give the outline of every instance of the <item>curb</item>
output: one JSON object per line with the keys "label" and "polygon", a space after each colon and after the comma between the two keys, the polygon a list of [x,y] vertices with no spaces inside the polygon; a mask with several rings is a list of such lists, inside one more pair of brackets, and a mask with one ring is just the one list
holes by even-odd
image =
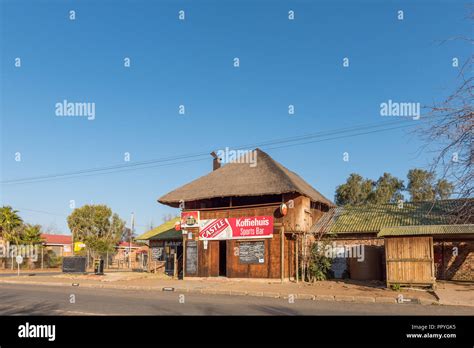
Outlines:
{"label": "curb", "polygon": [[[145,286],[101,284],[79,284],[83,288],[98,288],[103,289],[126,290],[159,291],[168,291],[178,293],[190,293],[210,295],[243,296],[288,299],[291,297],[298,300],[321,301],[349,302],[356,303],[372,303],[397,304],[397,299],[390,297],[357,296],[341,295],[317,295],[301,293],[302,294],[254,291],[232,290],[227,290],[207,288],[195,288],[163,286],[155,287]],[[54,282],[50,283],[40,282],[23,282],[7,280],[0,280],[0,284],[26,284],[31,285],[54,286],[70,287],[73,283],[66,283]],[[427,305],[440,304],[439,301],[424,299],[413,299],[415,303],[422,305]]]}

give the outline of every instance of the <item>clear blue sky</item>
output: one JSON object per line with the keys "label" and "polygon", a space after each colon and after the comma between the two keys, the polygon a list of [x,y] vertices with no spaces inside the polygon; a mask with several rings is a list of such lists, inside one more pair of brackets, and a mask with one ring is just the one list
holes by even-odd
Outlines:
{"label": "clear blue sky", "polygon": [[[467,19],[467,2],[458,1],[112,1],[45,1],[1,0],[1,181],[123,164],[124,151],[130,153],[132,162],[199,152],[370,123],[395,121],[380,116],[379,104],[388,100],[418,102],[424,105],[440,100],[455,87],[458,70],[451,66],[452,58],[457,56],[462,63],[471,52],[467,43],[460,41],[451,41],[441,45],[436,41],[473,33]],[[169,166],[32,183],[1,185],[1,203],[15,207],[27,222],[40,223],[58,233],[69,233],[65,217],[70,213],[69,200],[75,200],[77,206],[89,203],[105,203],[127,221],[132,211],[136,214],[137,232],[143,232],[152,220],[156,227],[164,214],[178,211],[155,202],[160,195],[211,171],[211,156],[204,160]],[[304,178],[325,196],[333,200],[335,188],[353,171],[376,180],[385,170],[404,179],[409,168],[427,166],[431,154],[419,153],[420,141],[404,129],[362,136],[267,150],[275,159]],[[96,103],[96,119],[55,117],[55,104],[64,100]],[[295,104],[297,114],[288,116],[288,104]],[[123,57],[131,57],[131,68],[123,68]],[[186,13],[186,21],[178,21],[178,12],[182,8]],[[76,10],[76,21],[69,21],[68,10]],[[233,57],[240,57],[241,68],[233,68]],[[186,106],[186,116],[177,114],[180,103]],[[290,22],[287,17],[289,10],[294,10],[296,19]],[[343,57],[350,57],[349,69],[342,66]],[[404,21],[397,20],[397,10],[404,10]],[[342,153],[348,151],[350,162],[342,161]],[[21,58],[21,69],[14,66],[16,56]],[[21,152],[21,162],[15,162],[15,152]]]}

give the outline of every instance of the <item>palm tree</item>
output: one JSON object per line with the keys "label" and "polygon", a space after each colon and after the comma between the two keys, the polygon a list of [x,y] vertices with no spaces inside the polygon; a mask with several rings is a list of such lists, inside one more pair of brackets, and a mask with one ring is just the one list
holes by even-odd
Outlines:
{"label": "palm tree", "polygon": [[22,242],[26,243],[27,244],[39,244],[43,242],[43,240],[41,237],[41,227],[40,225],[36,225],[26,224],[24,227],[22,235]]}
{"label": "palm tree", "polygon": [[23,221],[19,215],[17,210],[13,210],[11,206],[4,206],[0,208],[0,236],[3,235],[7,238],[13,233],[13,231],[22,225]]}
{"label": "palm tree", "polygon": [[[20,240],[20,235],[18,232],[22,226],[23,222],[20,216],[18,215],[18,211],[14,210],[9,206],[0,207],[0,237],[10,242],[12,242],[18,245]],[[6,259],[3,259],[3,269],[6,264]]]}

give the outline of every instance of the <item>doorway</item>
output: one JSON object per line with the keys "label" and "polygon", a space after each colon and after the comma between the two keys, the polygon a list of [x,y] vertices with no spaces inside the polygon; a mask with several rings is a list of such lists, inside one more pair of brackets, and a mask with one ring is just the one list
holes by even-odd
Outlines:
{"label": "doorway", "polygon": [[227,263],[226,242],[227,241],[223,240],[219,242],[219,276],[226,277],[227,275]]}

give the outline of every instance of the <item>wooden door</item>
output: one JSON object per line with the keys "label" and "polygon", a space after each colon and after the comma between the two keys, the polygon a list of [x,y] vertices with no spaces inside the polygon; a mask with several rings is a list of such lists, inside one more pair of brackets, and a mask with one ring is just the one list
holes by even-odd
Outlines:
{"label": "wooden door", "polygon": [[386,264],[387,270],[387,285],[395,284],[406,285],[433,285],[435,282],[433,248],[433,240],[431,236],[410,236],[408,237],[389,237],[385,239]]}

